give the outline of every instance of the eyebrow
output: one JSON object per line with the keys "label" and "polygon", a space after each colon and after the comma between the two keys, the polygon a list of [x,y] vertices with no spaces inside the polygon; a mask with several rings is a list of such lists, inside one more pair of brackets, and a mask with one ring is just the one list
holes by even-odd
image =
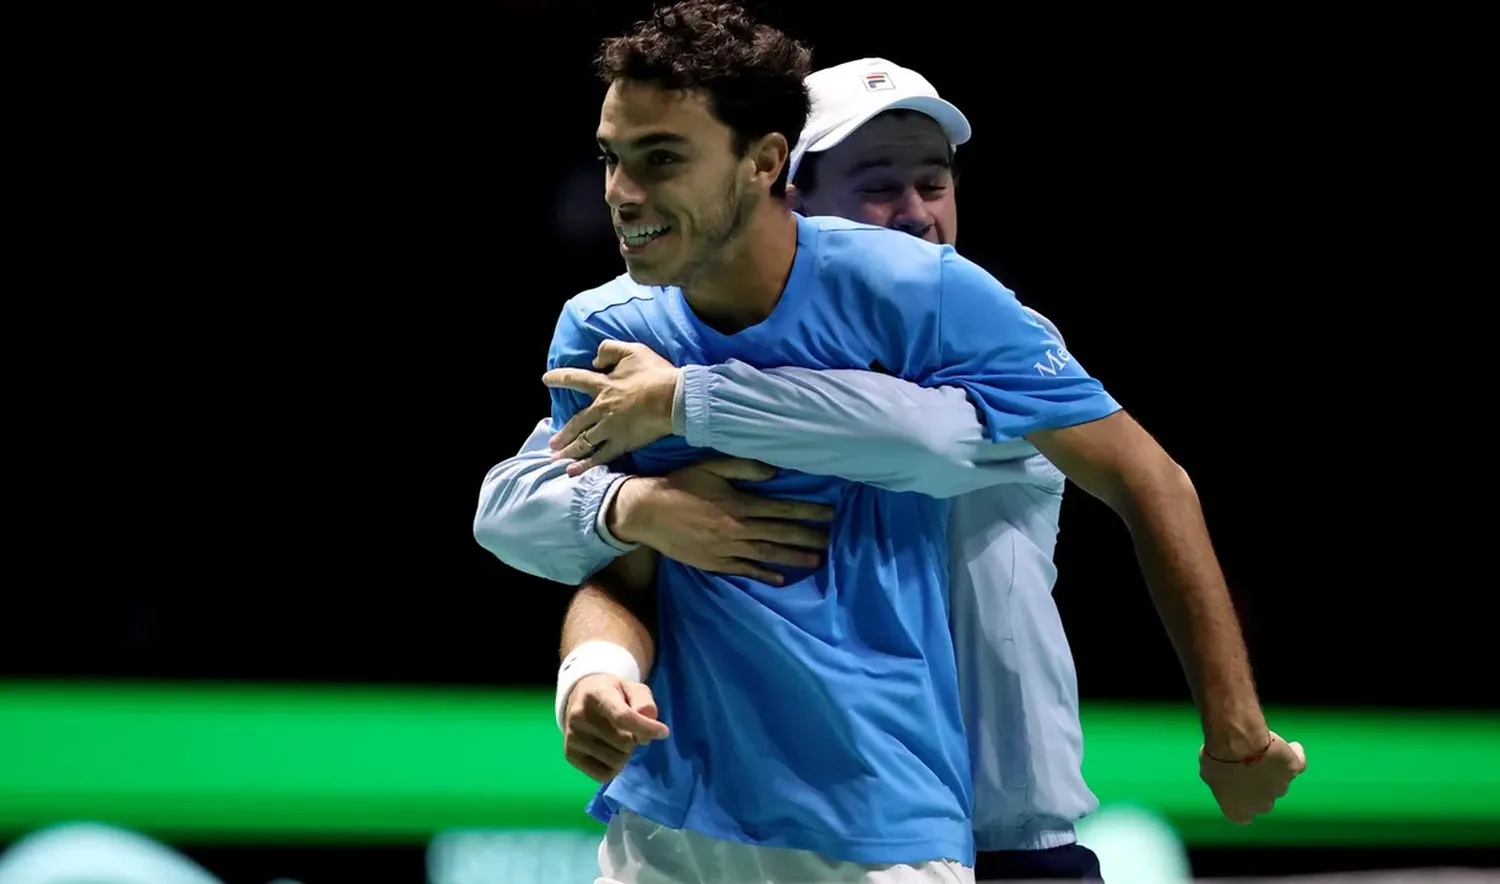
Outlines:
{"label": "eyebrow", "polygon": [[[874,158],[854,164],[849,170],[849,174],[857,174],[883,168],[888,168],[894,165],[890,159]],[[951,168],[951,162],[947,156],[939,155],[932,155],[920,161],[918,165],[945,168]]]}
{"label": "eyebrow", "polygon": [[[686,145],[688,141],[685,137],[671,132],[656,132],[643,135],[628,142],[628,146],[638,150],[648,149],[653,147]],[[609,149],[611,145],[609,141],[602,137],[596,136],[596,141],[601,148]]]}

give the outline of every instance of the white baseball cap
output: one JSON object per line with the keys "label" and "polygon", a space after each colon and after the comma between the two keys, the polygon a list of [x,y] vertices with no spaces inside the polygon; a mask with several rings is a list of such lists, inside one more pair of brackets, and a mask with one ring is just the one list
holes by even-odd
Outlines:
{"label": "white baseball cap", "polygon": [[956,106],[941,98],[928,80],[916,72],[880,58],[865,58],[811,73],[804,79],[811,96],[811,111],[801,137],[790,154],[788,180],[794,177],[805,154],[830,150],[872,118],[886,110],[905,109],[923,113],[938,122],[954,148],[971,138],[971,125]]}

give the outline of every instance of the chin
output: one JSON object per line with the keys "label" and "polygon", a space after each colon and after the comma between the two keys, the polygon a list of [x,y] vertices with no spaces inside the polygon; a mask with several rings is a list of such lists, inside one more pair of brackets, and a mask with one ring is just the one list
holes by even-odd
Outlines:
{"label": "chin", "polygon": [[671,273],[660,267],[626,260],[626,269],[629,276],[637,284],[647,286],[658,286],[663,287],[676,285],[677,281]]}

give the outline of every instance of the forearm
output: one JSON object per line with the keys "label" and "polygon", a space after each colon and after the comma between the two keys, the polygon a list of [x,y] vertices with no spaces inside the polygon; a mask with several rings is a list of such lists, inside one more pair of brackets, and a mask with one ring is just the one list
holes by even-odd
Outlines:
{"label": "forearm", "polygon": [[528,574],[575,586],[630,549],[599,530],[607,501],[625,477],[600,466],[576,477],[566,475],[567,460],[552,460],[545,444],[552,433],[551,421],[540,422],[519,453],[494,467],[484,479],[473,526],[476,542],[507,564]]}
{"label": "forearm", "polygon": [[797,368],[756,369],[740,361],[711,366],[690,366],[682,369],[673,414],[674,431],[693,445],[810,474],[834,476],[895,491],[914,491],[942,499],[993,485],[1024,480],[1014,472],[1014,460],[1032,449],[1023,441],[991,444],[975,410],[962,390],[955,388],[928,389],[898,378],[865,371],[819,371]]}
{"label": "forearm", "polygon": [[656,553],[642,548],[626,555],[580,586],[565,615],[560,646],[560,660],[586,641],[605,641],[624,647],[635,658],[644,681],[654,661],[655,632],[657,624],[655,579]]}
{"label": "forearm", "polygon": [[1269,737],[1256,692],[1246,647],[1224,576],[1214,553],[1198,497],[1186,472],[1168,460],[1128,484],[1117,507],[1130,529],[1136,552],[1157,610],[1181,662],[1202,719],[1209,752],[1219,757],[1243,757],[1263,749]]}

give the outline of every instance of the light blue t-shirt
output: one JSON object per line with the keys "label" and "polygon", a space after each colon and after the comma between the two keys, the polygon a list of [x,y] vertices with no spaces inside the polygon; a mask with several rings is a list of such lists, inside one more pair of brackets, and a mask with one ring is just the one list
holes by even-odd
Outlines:
{"label": "light blue t-shirt", "polygon": [[[971,780],[949,623],[948,502],[784,470],[767,482],[745,484],[760,495],[828,502],[836,507],[826,565],[813,571],[788,571],[785,587],[700,571],[663,558],[659,568],[659,650],[649,682],[671,738],[641,748],[590,809],[602,820],[621,806],[661,824],[741,843],[809,850],[840,861],[881,864],[949,859],[972,865]],[[953,251],[901,233],[835,218],[798,218],[798,251],[781,299],[767,320],[732,335],[721,334],[699,321],[677,288],[640,287],[625,276],[569,300],[558,323],[547,366],[590,367],[601,340],[641,341],[677,366],[740,360],[762,368],[789,365],[818,369],[880,369],[923,386],[962,386],[974,401],[995,441],[1105,417],[1119,407],[991,275]],[[636,452],[617,467],[637,475],[659,475],[717,454],[672,435]],[[574,391],[553,389],[553,425],[562,425],[588,401]]]}

